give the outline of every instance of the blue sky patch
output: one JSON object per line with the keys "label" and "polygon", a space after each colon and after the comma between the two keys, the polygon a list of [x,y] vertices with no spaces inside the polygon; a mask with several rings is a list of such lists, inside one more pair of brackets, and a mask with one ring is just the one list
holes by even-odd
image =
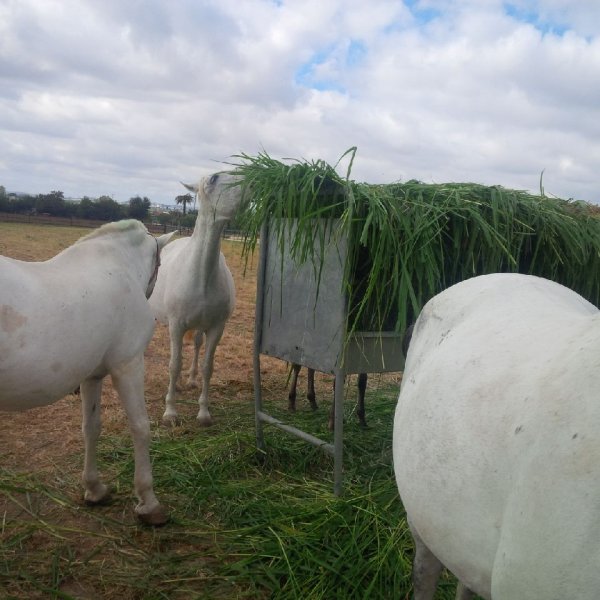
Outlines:
{"label": "blue sky patch", "polygon": [[363,42],[352,40],[348,48],[346,56],[346,64],[350,67],[356,66],[363,60],[367,53],[367,47]]}
{"label": "blue sky patch", "polygon": [[441,11],[433,8],[421,7],[420,4],[421,4],[420,0],[404,0],[404,4],[411,12],[416,21],[421,25],[426,24],[441,16]]}
{"label": "blue sky patch", "polygon": [[[334,46],[315,53],[312,58],[297,69],[294,79],[296,83],[305,87],[322,91],[334,91],[342,93],[346,92],[343,86],[334,78],[320,78],[316,72],[317,67],[327,61],[335,50]],[[367,53],[367,47],[363,42],[356,40],[352,40],[348,46],[344,60],[345,61],[341,68],[353,68],[362,62]]]}
{"label": "blue sky patch", "polygon": [[570,28],[566,24],[558,21],[549,21],[541,18],[539,14],[533,10],[526,8],[517,6],[514,4],[507,2],[504,5],[504,9],[506,14],[516,20],[531,24],[543,34],[553,34],[561,36]]}

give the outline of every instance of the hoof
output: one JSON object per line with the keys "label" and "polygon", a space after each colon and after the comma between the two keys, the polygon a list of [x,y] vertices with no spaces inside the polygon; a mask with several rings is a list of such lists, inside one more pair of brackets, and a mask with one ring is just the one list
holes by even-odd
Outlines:
{"label": "hoof", "polygon": [[295,405],[288,404],[288,411],[291,412],[296,412],[296,408]]}
{"label": "hoof", "polygon": [[84,496],[84,504],[88,506],[105,506],[110,504],[112,500],[112,491],[110,488],[103,486],[104,487],[103,491],[96,494],[92,495],[86,492]]}
{"label": "hoof", "polygon": [[182,424],[182,422],[181,418],[177,415],[163,415],[162,420],[162,424],[166,427],[174,427],[178,426]]}
{"label": "hoof", "polygon": [[166,510],[163,506],[159,505],[150,512],[137,512],[137,516],[141,523],[145,525],[156,527],[162,526],[166,524],[169,520],[169,516]]}
{"label": "hoof", "polygon": [[197,417],[197,421],[200,427],[209,427],[213,425],[213,420],[211,416],[209,415],[204,415],[202,416],[198,415]]}

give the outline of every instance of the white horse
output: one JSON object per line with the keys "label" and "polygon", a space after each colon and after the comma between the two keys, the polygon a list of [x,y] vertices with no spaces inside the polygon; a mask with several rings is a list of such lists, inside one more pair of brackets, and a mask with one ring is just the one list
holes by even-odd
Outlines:
{"label": "white horse", "polygon": [[167,424],[174,424],[178,418],[175,403],[177,396],[176,384],[182,368],[182,349],[184,333],[189,330],[195,330],[193,361],[189,373],[189,383],[195,385],[198,371],[198,358],[203,336],[206,336],[205,353],[202,370],[202,387],[197,418],[200,425],[207,426],[213,422],[208,407],[208,395],[216,348],[222,336],[226,322],[232,314],[235,303],[235,286],[224,257],[220,250],[222,233],[226,224],[236,211],[242,199],[241,179],[231,174],[218,173],[203,179],[196,185],[184,185],[198,196],[198,215],[192,236],[174,241],[165,250],[162,257],[162,265],[150,303],[157,319],[169,327],[170,341],[169,385],[166,397],[166,409],[162,420]]}
{"label": "white horse", "polygon": [[592,304],[563,286],[537,277],[513,274],[497,274],[472,278],[437,295],[425,307],[416,324],[408,355],[394,423],[393,455],[397,483],[415,541],[416,552],[413,572],[415,599],[432,599],[442,564],[452,571],[463,584],[458,597],[471,598],[470,589],[486,599],[511,600],[575,598],[593,600],[600,595],[600,312]]}
{"label": "white horse", "polygon": [[154,494],[149,453],[150,429],[144,401],[144,351],[153,334],[154,319],[147,300],[156,281],[160,251],[172,234],[154,238],[139,221],[129,220],[104,225],[49,260],[42,262],[25,262],[0,256],[0,409],[18,411],[51,404],[80,386],[83,409],[83,428],[85,451],[83,478],[86,503],[96,504],[106,500],[109,491],[99,478],[96,459],[96,446],[100,431],[100,403],[103,378],[110,374],[128,418],[134,444],[135,462],[135,491],[139,500],[136,511],[141,520],[150,524],[163,524],[167,517]]}

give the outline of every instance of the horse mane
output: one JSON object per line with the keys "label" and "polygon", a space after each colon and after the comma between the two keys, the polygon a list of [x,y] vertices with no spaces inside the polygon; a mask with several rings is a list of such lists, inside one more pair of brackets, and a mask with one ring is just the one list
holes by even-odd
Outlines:
{"label": "horse mane", "polygon": [[[137,232],[146,235],[148,232],[144,224],[135,219],[128,219],[114,222],[107,223],[89,233],[75,242],[77,244],[90,240],[100,238],[114,233]],[[140,242],[144,238],[140,236],[139,238]]]}

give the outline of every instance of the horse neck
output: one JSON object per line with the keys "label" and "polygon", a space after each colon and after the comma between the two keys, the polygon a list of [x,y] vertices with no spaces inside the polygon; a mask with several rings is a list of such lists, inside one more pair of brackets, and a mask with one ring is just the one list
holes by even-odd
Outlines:
{"label": "horse neck", "polygon": [[188,250],[192,257],[195,266],[194,271],[195,276],[200,278],[199,285],[202,290],[209,286],[212,279],[217,275],[220,260],[221,242],[221,236],[227,222],[227,220],[216,217],[210,212],[199,213],[190,241],[190,246]]}

